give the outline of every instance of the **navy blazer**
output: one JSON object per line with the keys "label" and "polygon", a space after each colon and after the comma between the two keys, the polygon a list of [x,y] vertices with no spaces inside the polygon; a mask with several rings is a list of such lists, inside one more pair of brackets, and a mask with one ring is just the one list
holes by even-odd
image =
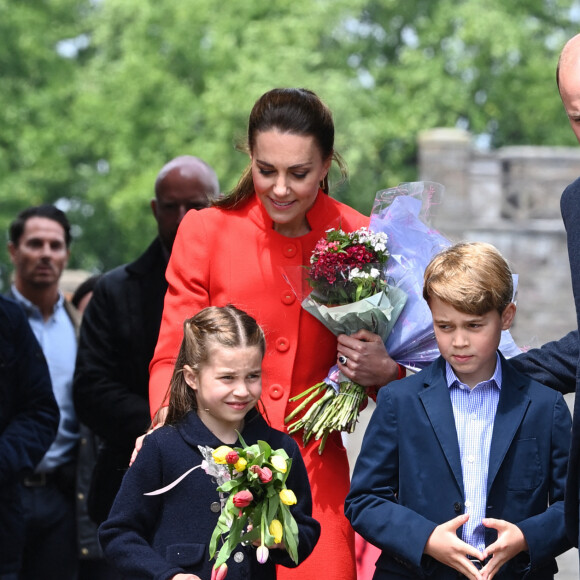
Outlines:
{"label": "navy blazer", "polygon": [[[426,542],[436,526],[464,513],[464,491],[459,447],[452,406],[445,375],[445,360],[441,357],[420,373],[379,390],[377,406],[367,429],[353,475],[345,511],[355,530],[382,550],[374,578],[458,578],[456,571],[423,554]],[[554,557],[570,548],[565,533],[563,500],[571,422],[569,412],[562,395],[531,380],[518,372],[500,355],[502,367],[502,387],[494,423],[489,462],[486,517],[506,520],[516,524],[525,535],[530,553],[521,553],[504,566],[495,578],[518,578],[543,579],[552,578],[557,569]],[[486,546],[498,537],[494,529],[486,532]]]}
{"label": "navy blazer", "polygon": [[[179,573],[194,573],[204,580],[210,579],[213,562],[209,558],[208,544],[220,512],[215,480],[199,468],[190,474],[174,488],[159,496],[145,496],[143,494],[163,487],[173,482],[190,468],[201,464],[202,456],[197,445],[206,445],[214,449],[223,444],[208,430],[195,413],[191,412],[179,426],[163,426],[147,436],[135,462],[127,471],[108,518],[101,526],[99,535],[106,557],[124,576],[133,580],[147,579],[166,580]],[[260,414],[253,410],[248,413],[242,435],[247,444],[254,444],[259,439],[267,441],[273,448],[284,448],[293,462],[286,484],[294,492],[299,502],[290,508],[299,527],[298,555],[300,563],[311,553],[319,538],[320,526],[312,517],[312,502],[307,473],[297,444],[287,435],[268,426]],[[257,563],[255,547],[250,546],[237,548],[228,560],[227,580],[271,580],[276,577],[275,563],[290,567],[295,566],[285,550],[271,549],[268,561],[264,564]]]}

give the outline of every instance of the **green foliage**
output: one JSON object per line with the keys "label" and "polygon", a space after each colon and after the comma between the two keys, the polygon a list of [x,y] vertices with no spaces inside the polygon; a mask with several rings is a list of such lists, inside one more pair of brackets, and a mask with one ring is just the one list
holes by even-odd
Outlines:
{"label": "green foliage", "polygon": [[416,177],[416,142],[419,131],[439,126],[464,126],[476,135],[487,135],[494,146],[519,144],[570,145],[574,143],[553,82],[560,46],[577,30],[570,18],[571,0],[405,0],[276,0],[272,2],[227,2],[167,0],[50,0],[0,0],[0,227],[5,228],[18,210],[33,203],[60,201],[78,232],[70,265],[94,270],[107,269],[138,256],[156,233],[149,205],[156,173],[167,160],[179,154],[198,154],[216,169],[224,192],[232,189],[248,158],[234,149],[243,142],[249,110],[259,95],[275,86],[305,86],[317,92],[334,111],[338,148],[350,167],[350,181],[335,188],[335,196],[368,214],[376,191]]}

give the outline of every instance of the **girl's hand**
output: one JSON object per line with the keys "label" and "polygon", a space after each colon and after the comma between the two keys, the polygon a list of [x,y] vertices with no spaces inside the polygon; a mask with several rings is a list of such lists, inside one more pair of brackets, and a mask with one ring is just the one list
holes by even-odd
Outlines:
{"label": "girl's hand", "polygon": [[[339,369],[348,379],[366,387],[383,386],[398,378],[399,369],[398,365],[389,355],[380,336],[363,329],[349,336],[342,334],[338,336],[337,352],[338,352],[337,362]],[[346,361],[342,358],[346,356]]]}

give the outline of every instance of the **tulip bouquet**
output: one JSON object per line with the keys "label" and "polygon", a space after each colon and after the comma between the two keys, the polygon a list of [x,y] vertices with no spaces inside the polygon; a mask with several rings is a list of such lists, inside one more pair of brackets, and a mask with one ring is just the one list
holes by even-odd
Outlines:
{"label": "tulip bouquet", "polygon": [[285,483],[291,467],[291,460],[284,449],[273,450],[264,440],[248,447],[240,435],[241,447],[222,446],[214,450],[207,448],[201,450],[204,457],[201,467],[217,481],[219,493],[229,494],[223,505],[218,522],[212,534],[209,546],[210,558],[216,557],[212,578],[224,578],[227,571],[226,561],[238,543],[257,543],[257,558],[260,563],[265,563],[269,555],[269,545],[282,544],[294,562],[298,563],[298,527],[289,507],[297,502],[294,492],[287,488]]}
{"label": "tulip bouquet", "polygon": [[[365,227],[350,233],[335,229],[327,230],[325,238],[319,240],[311,256],[307,279],[313,292],[302,302],[302,306],[335,334],[351,334],[363,328],[380,335],[384,341],[389,334],[406,302],[406,296],[404,292],[387,284],[382,272],[389,257],[386,234],[382,232],[374,233]],[[313,435],[320,442],[319,453],[323,452],[326,440],[332,431],[354,431],[361,405],[367,396],[365,388],[349,380],[340,373],[334,373],[332,368],[328,378],[289,400],[305,399],[284,419],[287,424],[310,404],[304,415],[288,426],[288,432],[293,433],[303,429],[303,441],[305,446]]]}

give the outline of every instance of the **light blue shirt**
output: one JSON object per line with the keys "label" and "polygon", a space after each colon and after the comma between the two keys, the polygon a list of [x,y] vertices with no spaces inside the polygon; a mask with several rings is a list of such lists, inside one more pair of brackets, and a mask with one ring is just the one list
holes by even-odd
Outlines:
{"label": "light blue shirt", "polygon": [[500,396],[502,377],[499,355],[497,355],[496,369],[492,377],[488,380],[480,382],[472,389],[459,381],[450,364],[446,363],[446,377],[452,404],[460,451],[465,496],[464,498],[465,512],[470,516],[462,531],[462,537],[464,541],[481,551],[485,549],[485,528],[481,522],[486,513],[487,493],[487,484],[490,448],[495,416]]}
{"label": "light blue shirt", "polygon": [[13,295],[24,308],[27,314],[30,325],[44,353],[48,366],[54,394],[60,411],[60,420],[57,434],[55,440],[37,467],[36,472],[50,472],[61,466],[75,459],[79,428],[72,398],[72,384],[76,358],[77,344],[74,326],[64,306],[64,296],[60,295],[52,314],[49,319],[45,321],[38,307],[24,297],[12,286]]}

